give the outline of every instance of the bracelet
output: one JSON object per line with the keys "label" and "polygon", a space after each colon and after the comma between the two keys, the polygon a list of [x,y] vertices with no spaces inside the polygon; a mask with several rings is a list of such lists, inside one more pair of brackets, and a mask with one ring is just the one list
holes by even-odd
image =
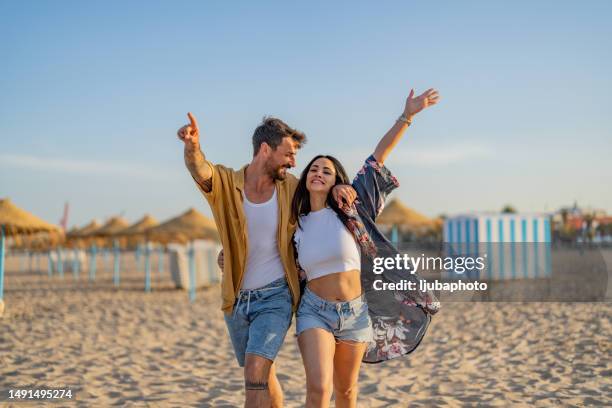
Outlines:
{"label": "bracelet", "polygon": [[409,126],[410,126],[412,122],[411,121],[405,114],[406,113],[402,113],[398,119],[397,120],[397,121],[405,123]]}

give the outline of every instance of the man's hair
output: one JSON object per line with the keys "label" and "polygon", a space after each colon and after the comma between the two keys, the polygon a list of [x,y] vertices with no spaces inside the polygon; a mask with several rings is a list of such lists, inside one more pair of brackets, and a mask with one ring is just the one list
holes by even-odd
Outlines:
{"label": "man's hair", "polygon": [[270,117],[264,117],[262,123],[255,129],[252,140],[253,141],[254,157],[258,153],[262,143],[267,143],[274,151],[282,142],[283,138],[290,137],[298,144],[296,148],[301,148],[306,142],[306,138],[305,134],[288,126],[286,123],[279,119]]}

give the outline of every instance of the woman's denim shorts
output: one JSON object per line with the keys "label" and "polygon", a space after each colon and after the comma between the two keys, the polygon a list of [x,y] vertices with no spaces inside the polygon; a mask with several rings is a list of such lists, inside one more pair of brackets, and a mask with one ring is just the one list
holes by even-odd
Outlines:
{"label": "woman's denim shorts", "polygon": [[367,305],[364,294],[350,301],[338,302],[331,302],[319,297],[307,287],[306,287],[297,312],[296,325],[296,334],[299,335],[306,330],[313,328],[320,328],[332,333],[337,340],[342,340],[358,342],[370,342],[373,338],[373,334]]}

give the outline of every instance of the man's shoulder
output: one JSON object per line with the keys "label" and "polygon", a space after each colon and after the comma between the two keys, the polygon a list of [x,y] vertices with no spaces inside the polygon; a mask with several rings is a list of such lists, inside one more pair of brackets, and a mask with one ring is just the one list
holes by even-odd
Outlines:
{"label": "man's shoulder", "polygon": [[299,180],[297,177],[290,173],[287,173],[287,175],[285,179],[285,183],[286,182],[288,187],[294,190],[296,189],[299,182]]}
{"label": "man's shoulder", "polygon": [[237,177],[242,177],[244,173],[244,168],[247,166],[245,165],[238,169],[232,168],[234,167],[229,167],[222,164],[212,164],[213,168],[218,172],[218,174],[225,178],[231,178],[235,179]]}
{"label": "man's shoulder", "polygon": [[211,166],[218,170],[219,171],[226,173],[230,173],[235,172],[235,169],[231,167],[226,166],[222,164],[216,163],[211,163]]}

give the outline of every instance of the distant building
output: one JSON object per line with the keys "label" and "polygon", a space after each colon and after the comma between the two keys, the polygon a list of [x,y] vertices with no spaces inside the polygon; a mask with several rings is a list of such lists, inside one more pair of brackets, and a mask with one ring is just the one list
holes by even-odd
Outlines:
{"label": "distant building", "polygon": [[606,211],[601,209],[579,208],[576,202],[572,207],[563,207],[558,210],[552,215],[553,241],[578,242],[582,242],[586,241],[593,242],[598,242],[604,240],[612,235],[612,216],[607,215]]}

